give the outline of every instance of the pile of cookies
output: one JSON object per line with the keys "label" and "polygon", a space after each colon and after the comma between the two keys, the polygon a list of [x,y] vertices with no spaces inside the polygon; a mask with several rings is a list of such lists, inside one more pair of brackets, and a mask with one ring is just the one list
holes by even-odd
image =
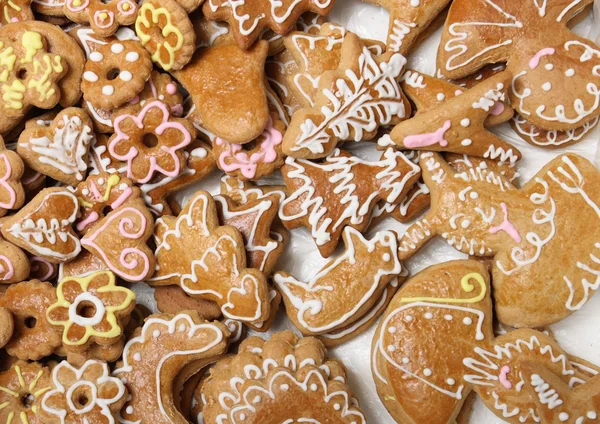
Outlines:
{"label": "pile of cookies", "polygon": [[[600,421],[600,368],[563,350],[547,327],[582,309],[600,285],[600,172],[586,158],[570,153],[559,155],[522,185],[517,168],[524,154],[492,130],[507,122],[527,142],[543,150],[569,146],[581,141],[600,120],[600,48],[569,30],[593,0],[369,0],[391,13],[387,42],[364,38],[327,19],[335,0],[17,0],[4,2],[0,20],[0,421],[9,424],[204,423],[366,423],[342,362],[328,357],[327,349],[344,343],[378,324],[372,341],[371,368],[380,399],[396,422],[418,424],[467,422],[476,395],[497,416],[510,423],[591,423]],[[436,264],[411,277],[402,262],[416,255],[436,235],[471,259]],[[302,280],[280,262],[293,231],[304,236],[324,259],[322,268],[293,257],[312,277]],[[442,26],[435,76],[407,68],[407,58],[423,39]],[[248,329],[263,334],[286,315],[297,330],[245,338]],[[153,314],[135,295],[144,286],[152,286],[157,312]],[[351,148],[358,143],[380,150],[376,160],[366,160]],[[206,177],[220,176],[219,194],[206,191]],[[181,203],[183,189],[194,193]],[[377,227],[384,220],[400,224]]]}

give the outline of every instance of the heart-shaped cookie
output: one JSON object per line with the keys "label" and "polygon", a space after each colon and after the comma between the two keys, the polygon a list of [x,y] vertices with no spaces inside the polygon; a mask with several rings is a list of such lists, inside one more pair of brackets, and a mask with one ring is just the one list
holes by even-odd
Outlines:
{"label": "heart-shaped cookie", "polygon": [[154,220],[141,198],[134,201],[126,203],[112,211],[104,218],[90,228],[81,242],[84,248],[99,258],[116,274],[127,281],[134,282],[142,281],[150,277],[154,271],[154,256],[148,247],[147,242],[153,232]]}
{"label": "heart-shaped cookie", "polygon": [[80,241],[74,232],[72,226],[76,219],[79,211],[79,204],[76,197],[67,189],[55,187],[43,190],[22,209],[16,214],[7,219],[2,225],[2,235],[9,241],[35,255],[43,258],[52,263],[65,262],[77,256],[81,249]]}

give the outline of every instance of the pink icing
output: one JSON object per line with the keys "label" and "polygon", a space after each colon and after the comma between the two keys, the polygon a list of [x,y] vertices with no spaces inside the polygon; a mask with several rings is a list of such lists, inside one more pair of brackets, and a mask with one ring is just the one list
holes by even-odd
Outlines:
{"label": "pink icing", "polygon": [[135,97],[129,101],[127,102],[130,104],[134,105],[139,103],[140,101],[140,100],[139,96],[137,96]]}
{"label": "pink icing", "polygon": [[92,181],[90,185],[90,189],[96,200],[100,202],[103,201],[103,197],[100,193],[94,181]]}
{"label": "pink icing", "polygon": [[[96,238],[105,231],[107,227],[117,220],[120,219],[118,226],[120,234],[124,237],[123,239],[139,240],[145,232],[147,221],[145,216],[138,210],[129,206],[119,211],[113,215],[99,228],[92,234],[81,239],[81,245],[95,249],[109,268],[115,273],[125,279],[132,281],[140,281],[147,276],[150,268],[150,261],[147,255],[137,248],[128,247],[123,249],[120,255],[118,265],[112,262],[106,253],[95,242]],[[131,212],[138,216],[141,222],[140,228],[138,232],[131,232],[135,227],[133,220],[128,217],[120,218],[120,216],[129,212]],[[144,261],[143,271],[138,274],[131,274],[125,270],[133,270],[138,267],[139,262],[136,258],[131,259],[131,255],[138,255]]]}
{"label": "pink icing", "polygon": [[451,121],[447,120],[442,127],[434,132],[430,133],[411,135],[404,138],[404,145],[409,148],[416,148],[430,146],[438,143],[443,147],[447,146],[448,143],[444,136],[446,132],[451,126]]}
{"label": "pink icing", "polygon": [[13,23],[19,22],[19,18],[15,17],[12,17],[11,20],[12,24]]}
{"label": "pink icing", "polygon": [[177,90],[176,84],[170,83],[166,85],[166,90],[168,94],[172,95],[176,94]]}
{"label": "pink icing", "polygon": [[455,91],[455,96],[458,96],[462,94],[463,92],[462,90],[458,89]]}
{"label": "pink icing", "polygon": [[5,175],[0,178],[0,188],[1,188],[7,191],[10,199],[7,203],[0,202],[0,208],[7,209],[13,208],[16,203],[16,193],[14,189],[9,185],[8,180],[12,174],[12,167],[9,160],[7,154],[0,154],[0,158],[4,161],[5,165],[6,171]]}
{"label": "pink icing", "polygon": [[505,108],[504,104],[501,102],[495,102],[495,103],[491,110],[490,109],[490,114],[495,116],[499,115],[504,112]]}
{"label": "pink icing", "polygon": [[172,106],[171,109],[172,114],[176,116],[181,116],[183,113],[183,105],[179,104]]}
{"label": "pink icing", "polygon": [[28,184],[33,182],[41,176],[42,174],[38,172],[36,172],[28,178],[24,178],[22,181],[23,184]]}
{"label": "pink icing", "polygon": [[530,69],[536,69],[540,62],[540,60],[543,56],[552,55],[556,52],[554,48],[545,48],[543,49],[542,49],[538,52],[530,59],[529,64]]}
{"label": "pink icing", "polygon": [[507,365],[506,365],[502,367],[498,378],[500,383],[507,389],[511,389],[512,385],[510,381],[508,380],[507,375],[511,372],[511,368]]}
{"label": "pink icing", "polygon": [[11,279],[14,275],[15,271],[12,263],[8,257],[3,255],[0,255],[0,261],[5,263],[7,265],[6,266],[1,263],[0,264],[0,275],[4,274],[0,279],[3,280],[7,280]]}
{"label": "pink icing", "polygon": [[133,192],[132,188],[128,187],[111,205],[111,207],[113,210],[118,208],[119,207],[130,197]]}
{"label": "pink icing", "polygon": [[[94,16],[94,20],[96,24],[99,28],[108,28],[113,25],[114,21],[114,14],[112,11],[106,10],[100,10],[95,12]],[[100,16],[102,13],[106,13],[108,17],[105,22],[102,20]]]}
{"label": "pink icing", "polygon": [[[258,151],[252,154],[249,158],[246,152],[242,151],[242,145],[231,143],[217,137],[216,141],[217,145],[227,145],[226,150],[220,154],[219,159],[220,168],[226,172],[232,172],[239,169],[244,177],[249,178],[255,178],[257,167],[259,163],[273,163],[277,158],[277,152],[274,147],[282,143],[282,134],[273,127],[273,123],[270,118],[268,124],[262,134],[264,138]],[[234,160],[227,163],[224,159],[231,157]]]}
{"label": "pink icing", "polygon": [[507,205],[502,201],[501,206],[504,215],[504,219],[502,223],[498,226],[491,227],[488,231],[492,234],[495,234],[501,231],[505,231],[515,242],[520,243],[521,241],[521,237],[518,231],[513,224],[509,221],[508,216],[508,212]]}
{"label": "pink icing", "polygon": [[84,0],[81,5],[77,6],[74,6],[73,3],[74,0],[67,0],[66,2],[66,6],[70,11],[75,12],[79,12],[85,9],[89,6],[89,0]]}
{"label": "pink icing", "polygon": [[179,175],[180,171],[180,163],[176,153],[191,142],[191,134],[180,122],[169,122],[170,114],[166,105],[159,101],[154,101],[145,105],[138,116],[127,114],[118,116],[114,121],[114,126],[116,137],[112,140],[108,146],[109,153],[116,159],[127,162],[127,177],[133,178],[132,164],[139,152],[133,145],[125,155],[117,154],[115,150],[118,144],[130,140],[130,137],[121,130],[121,123],[126,119],[132,119],[139,129],[144,129],[144,120],[148,112],[154,108],[158,108],[163,114],[162,122],[156,127],[155,132],[157,135],[161,135],[168,129],[175,129],[179,131],[183,134],[183,141],[173,147],[160,146],[161,151],[171,156],[174,167],[173,171],[168,171],[157,164],[155,155],[148,158],[150,165],[147,175],[136,180],[140,183],[146,183],[151,179],[155,172],[159,172],[170,177],[175,177]]}
{"label": "pink icing", "polygon": [[76,228],[78,231],[82,231],[85,227],[92,223],[96,222],[99,218],[99,214],[95,211],[92,211],[88,217],[80,221],[76,224]]}
{"label": "pink icing", "polygon": [[41,264],[45,264],[48,268],[48,272],[43,276],[38,278],[42,281],[46,281],[53,275],[55,270],[54,265],[49,262],[43,258],[38,256],[34,256],[29,259],[32,273],[39,271]]}

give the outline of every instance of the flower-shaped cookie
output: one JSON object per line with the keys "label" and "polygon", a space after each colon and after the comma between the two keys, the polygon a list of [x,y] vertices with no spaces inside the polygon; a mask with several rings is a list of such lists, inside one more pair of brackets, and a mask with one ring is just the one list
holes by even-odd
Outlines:
{"label": "flower-shaped cookie", "polygon": [[119,26],[125,26],[133,24],[135,21],[138,9],[137,2],[130,0],[111,0],[107,1],[97,0],[67,0],[63,6],[63,10],[67,18],[75,22],[82,23],[89,23],[95,34],[104,37],[112,35],[119,29]]}
{"label": "flower-shaped cookie", "polygon": [[42,400],[40,413],[44,418],[46,424],[83,423],[100,423],[107,424],[116,422],[115,417],[127,398],[127,390],[122,382],[117,378],[109,376],[109,369],[106,363],[94,360],[89,360],[79,369],[74,367],[66,361],[62,361],[54,369],[52,375],[52,382],[55,389],[46,393]]}
{"label": "flower-shaped cookie", "polygon": [[47,391],[51,389],[50,374],[50,370],[38,363],[29,363],[21,361],[17,361],[7,371],[0,373],[0,422],[4,423],[21,424],[37,424],[42,423],[38,415],[41,398]]}
{"label": "flower-shaped cookie", "polygon": [[109,139],[108,150],[113,158],[127,163],[127,177],[138,183],[147,183],[156,172],[169,177],[174,177],[178,176],[184,164],[185,159],[183,150],[195,137],[196,131],[189,121],[182,119],[172,118],[169,109],[163,102],[156,100],[145,104],[141,111],[136,106],[127,108],[114,119],[115,134]]}
{"label": "flower-shaped cookie", "polygon": [[62,340],[65,347],[82,347],[92,342],[105,345],[115,343],[122,333],[121,319],[129,315],[135,306],[135,293],[124,287],[116,286],[114,273],[107,271],[101,271],[85,277],[67,277],[60,282],[56,290],[58,300],[47,309],[46,317],[52,325],[64,327]]}

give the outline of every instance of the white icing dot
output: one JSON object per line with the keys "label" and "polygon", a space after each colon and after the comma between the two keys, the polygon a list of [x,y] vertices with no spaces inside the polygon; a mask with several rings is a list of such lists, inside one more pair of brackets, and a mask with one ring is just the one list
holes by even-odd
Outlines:
{"label": "white icing dot", "polygon": [[133,358],[134,360],[139,362],[140,360],[141,362],[141,354],[138,352],[134,354]]}
{"label": "white icing dot", "polygon": [[286,391],[288,391],[290,387],[289,386],[288,384],[283,384],[280,386],[281,390]]}
{"label": "white icing dot", "polygon": [[313,384],[315,383],[311,384],[310,388],[312,391],[316,391],[318,388],[317,384]]}
{"label": "white icing dot", "polygon": [[545,91],[549,91],[552,87],[552,86],[550,82],[547,82],[542,85],[542,89]]}
{"label": "white icing dot", "polygon": [[385,253],[383,256],[383,260],[387,262],[391,260],[391,257],[389,253]]}
{"label": "white icing dot", "polygon": [[395,332],[397,331],[396,327],[391,326],[391,327],[388,328],[388,332],[391,334],[397,333]]}
{"label": "white icing dot", "polygon": [[396,346],[390,345],[389,344],[387,348],[388,352],[394,352],[396,348],[394,347]]}
{"label": "white icing dot", "polygon": [[597,415],[595,411],[590,411],[586,414],[589,419],[596,419],[597,417]]}
{"label": "white icing dot", "polygon": [[86,71],[85,73],[84,71],[83,77],[86,81],[93,82],[97,82],[99,78],[98,78],[97,74],[91,71]]}
{"label": "white icing dot", "polygon": [[443,101],[445,99],[445,95],[442,93],[438,93],[436,97],[438,101]]}
{"label": "white icing dot", "polygon": [[120,184],[118,188],[123,191],[127,189],[129,186],[125,183],[121,183],[123,184]]}
{"label": "white icing dot", "polygon": [[241,421],[244,421],[246,419],[246,415],[243,413],[241,413],[239,417]]}
{"label": "white icing dot", "polygon": [[159,94],[159,100],[163,101],[164,99],[165,101],[165,96],[161,94],[160,96]]}
{"label": "white icing dot", "polygon": [[575,73],[574,69],[571,68],[566,71],[565,70],[565,74],[567,77],[571,77],[575,75]]}
{"label": "white icing dot", "polygon": [[103,94],[108,96],[113,95],[115,90],[113,86],[109,85],[105,85],[102,89],[102,92]]}
{"label": "white icing dot", "polygon": [[413,316],[409,315],[408,314],[405,318],[407,322],[411,322],[413,320]]}
{"label": "white icing dot", "polygon": [[461,126],[466,127],[468,127],[470,124],[470,120],[469,118],[465,118],[460,121]]}
{"label": "white icing dot", "polygon": [[553,64],[548,63],[548,64],[545,65],[545,69],[549,71],[553,69],[554,68]]}
{"label": "white icing dot", "polygon": [[90,55],[90,60],[94,62],[98,62],[102,61],[104,57],[103,56],[101,53],[97,52],[92,52]]}
{"label": "white icing dot", "polygon": [[126,409],[126,413],[128,414],[132,414],[134,409],[133,408],[132,406],[128,406]]}
{"label": "white icing dot", "polygon": [[472,144],[472,140],[467,138],[467,139],[462,140],[461,143],[462,146],[470,146]]}
{"label": "white icing dot", "polygon": [[471,199],[477,199],[479,196],[477,192],[471,191],[469,195]]}
{"label": "white icing dot", "polygon": [[116,43],[111,46],[111,50],[114,54],[118,54],[123,52],[124,51],[124,47],[123,45],[119,43]]}
{"label": "white icing dot", "polygon": [[428,377],[432,375],[432,373],[431,369],[427,368],[426,368],[423,370],[423,374]]}
{"label": "white icing dot", "polygon": [[424,314],[424,317],[427,319],[431,319],[433,318],[433,314],[429,312],[428,312]]}
{"label": "white icing dot", "polygon": [[154,338],[158,338],[160,336],[161,332],[158,330],[154,330],[153,335]]}
{"label": "white icing dot", "polygon": [[420,0],[411,0],[410,3],[411,6],[414,7],[418,7],[420,4]]}
{"label": "white icing dot", "polygon": [[98,180],[98,184],[103,185],[105,182],[104,178],[99,178]]}
{"label": "white icing dot", "polygon": [[181,324],[179,327],[179,331],[181,332],[185,332],[186,330],[186,326],[185,324]]}
{"label": "white icing dot", "polygon": [[85,188],[83,189],[82,190],[82,194],[86,196],[90,193],[89,189]]}
{"label": "white icing dot", "polygon": [[201,147],[194,149],[190,152],[190,154],[192,157],[205,158],[207,155],[207,150]]}
{"label": "white icing dot", "polygon": [[471,223],[471,221],[466,219],[461,222],[461,227],[465,229],[469,227]]}
{"label": "white icing dot", "polygon": [[119,74],[119,78],[123,81],[127,82],[132,80],[132,73],[128,71],[124,71]]}
{"label": "white icing dot", "polygon": [[559,414],[559,420],[562,422],[564,422],[568,420],[569,418],[569,414],[563,412]]}
{"label": "white icing dot", "polygon": [[341,409],[341,405],[336,403],[335,405],[334,403],[334,408],[335,410],[339,410]]}
{"label": "white icing dot", "polygon": [[134,62],[138,60],[139,58],[139,54],[136,52],[128,52],[126,56],[126,61],[130,62]]}
{"label": "white icing dot", "polygon": [[256,396],[253,401],[253,403],[256,403],[254,404],[261,402],[262,398],[260,396]]}
{"label": "white icing dot", "polygon": [[408,364],[409,363],[409,359],[408,357],[404,357],[403,356],[402,361],[404,364]]}
{"label": "white icing dot", "polygon": [[447,313],[444,317],[445,320],[450,321],[453,319],[452,315],[448,314]]}
{"label": "white icing dot", "polygon": [[463,323],[466,325],[471,325],[472,323],[472,319],[470,317],[466,317],[463,319]]}
{"label": "white icing dot", "polygon": [[456,383],[454,379],[452,378],[448,378],[446,381],[448,385],[452,386]]}

